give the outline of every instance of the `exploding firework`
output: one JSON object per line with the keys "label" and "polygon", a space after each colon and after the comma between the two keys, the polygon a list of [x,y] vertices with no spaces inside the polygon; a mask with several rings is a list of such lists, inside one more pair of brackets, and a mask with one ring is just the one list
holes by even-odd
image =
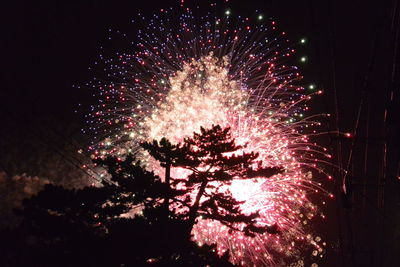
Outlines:
{"label": "exploding firework", "polygon": [[[308,109],[305,103],[312,97],[297,82],[302,78],[296,66],[286,65],[295,51],[289,44],[284,32],[278,32],[274,21],[255,23],[247,18],[231,18],[229,11],[223,19],[212,15],[194,16],[189,10],[176,19],[173,9],[168,9],[149,19],[142,17],[138,23],[146,25],[138,34],[137,46],[132,53],[119,53],[116,57],[102,58],[107,78],[91,82],[101,95],[100,102],[89,116],[92,130],[96,131],[97,141],[91,148],[95,157],[111,154],[122,157],[131,152],[138,153],[147,166],[157,172],[159,166],[140,150],[138,143],[164,137],[175,143],[199,130],[201,126],[206,128],[217,124],[230,128],[238,144],[246,144],[246,150],[258,152],[265,166],[284,166],[285,172],[265,180],[236,181],[229,187],[234,197],[244,202],[241,207],[244,212],[260,211],[259,223],[266,225],[278,225],[281,234],[260,234],[251,238],[239,232],[232,232],[218,222],[200,219],[193,230],[193,238],[200,246],[204,243],[217,243],[218,253],[222,254],[229,249],[231,261],[237,264],[252,266],[279,265],[303,258],[302,254],[308,247],[314,256],[322,256],[324,243],[310,231],[308,222],[319,215],[317,208],[309,199],[310,193],[323,192],[313,180],[313,173],[322,172],[318,162],[322,157],[328,156],[323,149],[309,141],[311,130],[317,123],[305,117],[304,112]],[[179,170],[172,170],[172,175],[179,175]]]}

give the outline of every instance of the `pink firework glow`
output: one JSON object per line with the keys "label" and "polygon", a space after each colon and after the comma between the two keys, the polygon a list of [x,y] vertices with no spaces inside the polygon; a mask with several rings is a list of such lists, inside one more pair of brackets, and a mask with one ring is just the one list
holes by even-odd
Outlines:
{"label": "pink firework glow", "polygon": [[[285,33],[278,31],[274,21],[260,23],[262,16],[257,16],[257,24],[246,18],[233,18],[227,10],[224,19],[209,15],[198,17],[188,11],[175,20],[174,10],[168,9],[150,18],[140,18],[137,23],[145,25],[143,30],[139,31],[136,46],[133,53],[121,53],[107,59],[101,56],[107,79],[95,79],[91,84],[102,98],[89,117],[92,129],[96,132],[98,138],[92,147],[93,157],[111,154],[123,157],[128,153],[137,153],[150,169],[159,170],[159,166],[138,147],[138,143],[164,137],[175,143],[199,131],[200,126],[208,128],[212,125],[229,126],[238,144],[247,144],[246,150],[258,152],[265,166],[284,166],[285,172],[265,180],[236,181],[229,187],[234,197],[243,202],[242,210],[246,212],[260,211],[259,223],[267,225],[278,225],[280,234],[260,234],[251,238],[239,232],[232,232],[218,222],[200,219],[193,230],[193,239],[200,245],[207,243],[217,243],[218,253],[223,254],[226,250],[230,250],[230,258],[233,263],[248,266],[260,266],[283,265],[301,266],[305,251],[312,250],[312,256],[323,256],[325,243],[311,231],[310,223],[317,217],[324,217],[310,200],[310,193],[324,192],[314,180],[313,174],[323,173],[320,164],[328,155],[323,148],[310,141],[310,136],[317,133],[313,129],[319,124],[305,114],[308,108],[306,104],[313,94],[322,93],[316,90],[310,94],[298,83],[302,77],[296,67],[288,64],[295,51],[289,44]],[[172,175],[179,175],[180,170],[173,170]]]}

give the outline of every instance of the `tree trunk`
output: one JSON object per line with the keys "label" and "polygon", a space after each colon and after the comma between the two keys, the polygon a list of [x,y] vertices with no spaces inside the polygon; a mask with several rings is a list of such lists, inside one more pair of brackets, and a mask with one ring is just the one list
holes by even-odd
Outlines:
{"label": "tree trunk", "polygon": [[169,209],[170,191],[171,193],[170,186],[170,178],[171,178],[170,174],[171,168],[171,164],[169,163],[167,163],[165,169],[165,183],[167,186],[167,190],[163,205],[167,216],[169,215]]}
{"label": "tree trunk", "polygon": [[198,211],[200,204],[201,197],[202,197],[205,191],[208,181],[204,181],[201,185],[199,190],[196,196],[195,202],[190,210],[189,217],[189,226],[187,232],[188,230],[188,237],[190,241],[191,232],[194,226],[196,218],[197,218]]}

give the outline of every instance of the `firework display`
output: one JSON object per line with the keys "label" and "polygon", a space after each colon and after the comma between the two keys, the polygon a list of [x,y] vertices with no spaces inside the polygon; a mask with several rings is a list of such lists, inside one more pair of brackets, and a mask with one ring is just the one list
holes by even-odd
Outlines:
{"label": "firework display", "polygon": [[[162,176],[161,168],[139,148],[139,143],[165,137],[176,144],[199,130],[201,126],[207,128],[217,124],[223,127],[230,127],[238,145],[245,145],[245,150],[257,152],[265,167],[282,166],[286,171],[267,179],[239,180],[232,182],[230,190],[235,198],[244,202],[241,207],[244,212],[260,212],[258,223],[266,225],[278,225],[279,234],[260,234],[251,238],[239,232],[233,232],[218,222],[200,219],[193,229],[193,238],[199,245],[216,243],[219,255],[230,250],[230,258],[233,263],[248,266],[287,265],[291,263],[301,265],[304,251],[308,251],[315,257],[323,257],[325,243],[310,230],[309,222],[316,217],[324,217],[310,199],[310,194],[323,191],[313,179],[314,174],[323,172],[318,163],[329,155],[310,140],[310,135],[314,134],[313,126],[319,124],[306,116],[307,110],[306,102],[321,91],[308,92],[300,84],[301,75],[296,67],[289,64],[295,52],[283,32],[278,31],[275,21],[266,21],[262,15],[258,15],[255,19],[232,17],[228,9],[222,17],[210,15],[198,16],[189,11],[177,16],[174,10],[168,9],[150,18],[140,17],[135,23],[145,26],[137,34],[137,41],[131,51],[107,58],[101,56],[103,71],[107,77],[94,79],[91,84],[98,92],[99,102],[88,116],[91,130],[95,132],[96,138],[91,149],[94,158],[111,154],[122,157],[128,153],[136,153],[147,166]],[[172,176],[177,177],[183,173],[172,169]]]}

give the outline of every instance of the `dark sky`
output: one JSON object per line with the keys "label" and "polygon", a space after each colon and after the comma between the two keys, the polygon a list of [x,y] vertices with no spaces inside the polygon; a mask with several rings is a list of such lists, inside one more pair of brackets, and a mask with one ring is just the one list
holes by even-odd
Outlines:
{"label": "dark sky", "polygon": [[[147,1],[108,1],[104,0],[70,1],[17,1],[8,2],[9,8],[5,8],[3,39],[3,74],[5,78],[2,85],[0,111],[2,115],[3,126],[0,134],[4,136],[20,138],[31,132],[43,135],[40,131],[45,131],[55,125],[68,135],[79,136],[83,123],[83,117],[89,105],[96,102],[87,88],[77,88],[72,85],[82,85],[93,78],[93,73],[87,69],[97,58],[108,36],[108,29],[119,30],[128,34],[128,38],[135,39],[135,34],[131,19],[139,12],[146,14],[158,13],[159,9],[174,6],[179,7],[179,0]],[[312,110],[316,113],[334,113],[334,93],[336,88],[338,102],[340,130],[350,133],[354,128],[358,106],[363,94],[363,85],[367,75],[369,91],[378,93],[377,103],[384,101],[382,90],[383,82],[390,79],[392,34],[389,29],[393,4],[377,1],[323,1],[311,0],[303,1],[281,0],[260,1],[250,0],[219,1],[220,9],[231,8],[233,13],[245,16],[254,16],[260,12],[276,20],[281,30],[287,32],[290,39],[295,43],[302,37],[308,38],[307,46],[299,48],[298,56],[304,55],[308,56],[308,63],[300,65],[305,77],[304,84],[313,83],[325,90],[325,95],[314,101]],[[189,6],[199,5],[206,10],[209,0],[186,0],[185,4]],[[381,120],[383,110],[371,114],[378,116],[375,120]],[[75,115],[74,110],[78,109],[78,102],[84,106]],[[368,65],[372,62],[372,72],[368,75]],[[377,48],[373,54],[374,43]]]}
{"label": "dark sky", "polygon": [[[77,103],[89,101],[87,90],[72,88],[73,83],[79,85],[92,78],[87,69],[99,53],[99,47],[106,41],[108,28],[125,30],[134,35],[130,21],[138,12],[149,13],[158,12],[160,8],[177,5],[178,1],[103,1],[13,1],[11,12],[7,12],[5,40],[6,46],[5,55],[7,64],[5,69],[6,83],[5,97],[2,97],[5,112],[12,112],[18,119],[35,121],[43,117],[56,116],[70,116]],[[222,4],[233,8],[233,12],[252,16],[257,10],[277,20],[282,30],[287,31],[290,38],[294,41],[304,36],[311,40],[304,52],[310,59],[305,71],[306,79],[326,87],[330,86],[332,73],[331,64],[331,48],[333,44],[336,63],[337,88],[343,88],[350,97],[361,85],[371,52],[371,47],[381,11],[388,6],[362,1],[330,1],[294,1],[285,0],[277,1],[242,1],[237,0]],[[185,1],[190,4],[194,2],[203,5],[209,1]]]}
{"label": "dark sky", "polygon": [[[95,102],[88,89],[71,87],[75,85],[82,85],[93,77],[88,68],[98,55],[102,44],[106,41],[108,29],[119,29],[134,37],[130,20],[139,12],[146,14],[156,13],[162,8],[179,5],[179,0],[147,1],[108,1],[104,0],[68,1],[16,1],[2,5],[4,30],[2,34],[2,73],[4,77],[1,88],[0,112],[2,123],[0,134],[3,157],[11,147],[32,157],[38,156],[24,149],[21,138],[26,142],[35,142],[34,133],[39,134],[54,126],[67,137],[71,135],[86,140],[79,130],[83,125],[84,109],[75,114],[78,104],[88,105]],[[232,1],[221,1],[221,8],[230,7],[233,13],[250,16],[257,14],[256,10],[278,21],[280,29],[287,32],[289,38],[295,42],[305,36],[308,40],[307,47],[299,49],[299,54],[307,55],[309,60],[302,68],[306,83],[314,83],[326,92],[312,104],[316,113],[334,113],[336,91],[340,130],[353,132],[361,99],[365,101],[360,118],[360,135],[380,140],[384,134],[383,115],[388,93],[399,80],[398,71],[395,77],[395,82],[391,80],[394,58],[395,34],[398,30],[399,1],[334,1],[308,0],[304,1],[282,0],[256,1],[252,0]],[[366,210],[357,209],[363,198],[356,194],[355,200],[357,215],[350,218],[351,226],[357,226],[358,221],[372,221],[368,216],[373,216],[373,223],[361,231],[351,234],[355,245],[364,242],[361,236],[375,227],[380,226],[379,209],[384,207],[378,200],[379,189],[366,190],[372,205]],[[361,165],[366,162],[371,166],[368,170],[372,185],[381,175],[382,142],[370,142],[369,153],[376,155],[364,161],[365,145],[354,146],[353,176],[364,175],[366,170],[361,170]],[[373,253],[372,260],[377,263],[379,259],[378,237],[373,237],[364,250]],[[344,162],[352,145],[350,140],[342,145]],[[186,1],[189,5],[198,4],[203,6],[208,0]],[[334,118],[325,128],[333,129]],[[331,138],[327,146],[336,147]],[[368,120],[370,131],[365,131]],[[341,222],[346,230],[349,225]],[[0,167],[7,168],[4,161]]]}

